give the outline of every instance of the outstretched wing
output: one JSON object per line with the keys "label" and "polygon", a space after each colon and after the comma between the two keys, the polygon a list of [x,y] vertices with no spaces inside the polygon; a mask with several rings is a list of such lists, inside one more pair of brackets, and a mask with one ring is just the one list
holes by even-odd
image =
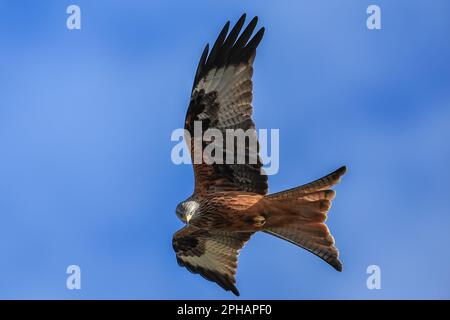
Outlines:
{"label": "outstretched wing", "polygon": [[208,231],[191,226],[186,226],[173,235],[173,247],[176,253],[178,265],[185,267],[193,273],[199,274],[208,280],[215,282],[224,289],[228,291],[232,291],[235,295],[240,296],[236,286],[235,276],[237,268],[237,259],[240,250],[250,238],[253,233],[214,232]]}
{"label": "outstretched wing", "polygon": [[[240,36],[239,35],[245,20],[245,13],[239,20],[227,36],[230,23],[226,23],[209,53],[209,45],[207,45],[200,59],[195,78],[190,102],[185,121],[185,128],[191,135],[191,155],[194,165],[196,193],[203,193],[221,191],[240,191],[266,194],[268,189],[267,177],[263,172],[256,135],[255,125],[252,119],[252,86],[253,63],[257,47],[263,36],[264,28],[262,28],[251,38],[257,23],[257,16],[250,22]],[[198,159],[194,154],[195,145],[194,132],[196,122],[200,125],[202,137],[207,129],[218,129],[222,134],[223,140],[219,151],[222,155],[223,163],[205,161],[203,154],[204,149],[210,142],[200,142],[201,148],[196,148],[195,153],[201,152]],[[241,129],[247,132],[249,136],[256,144],[246,143],[245,148],[226,148],[226,129]],[[244,165],[238,162],[238,158],[245,159]]]}

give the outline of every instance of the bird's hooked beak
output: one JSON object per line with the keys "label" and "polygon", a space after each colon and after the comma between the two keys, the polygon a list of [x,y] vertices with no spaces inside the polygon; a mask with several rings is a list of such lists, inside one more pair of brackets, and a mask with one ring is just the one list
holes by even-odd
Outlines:
{"label": "bird's hooked beak", "polygon": [[183,208],[181,204],[179,204],[176,209],[176,214],[178,217],[182,222],[187,224],[189,221],[191,217],[186,213],[184,208]]}
{"label": "bird's hooked beak", "polygon": [[188,224],[192,217],[194,216],[195,212],[199,205],[193,200],[188,200],[179,204],[176,209],[176,213],[179,219],[183,222],[187,224]]}

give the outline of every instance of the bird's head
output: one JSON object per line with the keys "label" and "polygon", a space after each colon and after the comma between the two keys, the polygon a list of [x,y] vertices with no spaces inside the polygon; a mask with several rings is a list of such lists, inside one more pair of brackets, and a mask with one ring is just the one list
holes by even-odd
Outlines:
{"label": "bird's head", "polygon": [[188,223],[189,221],[192,217],[199,206],[198,202],[191,198],[188,199],[179,203],[176,208],[176,214],[179,219],[184,223]]}

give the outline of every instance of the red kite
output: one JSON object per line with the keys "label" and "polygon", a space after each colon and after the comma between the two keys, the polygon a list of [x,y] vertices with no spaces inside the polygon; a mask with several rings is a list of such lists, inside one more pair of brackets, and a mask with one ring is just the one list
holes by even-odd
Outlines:
{"label": "red kite", "polygon": [[[179,265],[186,267],[190,271],[216,283],[224,289],[238,295],[235,277],[239,252],[254,233],[260,231],[270,234],[290,242],[313,253],[328,263],[338,271],[342,271],[342,265],[338,258],[339,254],[331,234],[325,223],[335,192],[329,188],[339,182],[346,170],[345,166],[313,182],[288,190],[268,195],[268,180],[262,168],[260,157],[253,164],[217,163],[207,164],[204,160],[193,164],[195,179],[195,188],[192,196],[179,204],[176,209],[176,215],[187,225],[173,235],[173,245]],[[228,129],[255,129],[252,117],[252,83],[253,63],[258,45],[264,34],[263,27],[252,37],[257,22],[256,16],[240,35],[245,19],[245,13],[228,34],[229,22],[225,24],[210,52],[207,44],[200,59],[195,76],[190,102],[185,121],[185,130],[193,136],[194,121],[201,121],[201,132],[213,128],[224,132]],[[191,142],[191,158],[194,151]],[[202,141],[202,147],[209,145]],[[252,151],[246,148],[245,153]]]}

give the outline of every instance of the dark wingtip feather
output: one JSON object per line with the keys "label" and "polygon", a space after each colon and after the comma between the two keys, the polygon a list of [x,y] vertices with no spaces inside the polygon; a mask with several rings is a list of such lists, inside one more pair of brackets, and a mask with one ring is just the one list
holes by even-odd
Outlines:
{"label": "dark wingtip feather", "polygon": [[237,286],[232,285],[234,286],[230,287],[230,290],[234,295],[239,296],[240,296],[240,294],[237,288],[235,287]]}
{"label": "dark wingtip feather", "polygon": [[204,62],[199,64],[194,82],[193,89],[197,85],[201,78],[207,74],[212,68],[219,68],[231,64],[248,63],[251,57],[253,57],[256,49],[261,40],[265,30],[263,27],[251,38],[259,18],[256,16],[252,19],[241,34],[239,34],[244,24],[247,15],[244,12],[227,36],[228,30],[230,26],[230,21],[227,21],[222,29],[209,54],[205,48],[206,57],[200,60]]}
{"label": "dark wingtip feather", "polygon": [[339,168],[330,175],[335,179],[339,179],[347,172],[347,168],[346,166],[342,166]]}
{"label": "dark wingtip feather", "polygon": [[256,49],[258,46],[263,37],[265,30],[265,28],[261,28],[253,37],[246,46],[243,53],[242,52],[242,56],[240,59],[244,61],[248,61],[256,52]]}
{"label": "dark wingtip feather", "polygon": [[258,17],[256,15],[249,23],[242,33],[240,37],[239,37],[234,46],[235,49],[238,50],[244,47],[251,36],[255,28],[258,21]]}
{"label": "dark wingtip feather", "polygon": [[347,166],[343,165],[345,166],[341,166],[338,170],[337,168],[336,173],[339,173],[337,174],[342,175],[346,173],[347,171]]}
{"label": "dark wingtip feather", "polygon": [[257,17],[259,16],[255,16],[250,22],[249,25],[255,24],[254,25],[255,27],[257,23],[259,18]]}
{"label": "dark wingtip feather", "polygon": [[225,37],[228,32],[230,25],[230,21],[228,20],[225,24],[222,30],[223,33],[224,31],[225,35]]}
{"label": "dark wingtip feather", "polygon": [[227,21],[218,36],[212,48],[207,61],[206,64],[208,69],[208,67],[210,68],[216,65],[216,57],[218,56],[222,46],[226,38],[230,24],[230,21]]}
{"label": "dark wingtip feather", "polygon": [[333,268],[339,272],[342,272],[343,270],[343,266],[341,262],[342,261],[338,261],[340,260],[336,258],[337,259],[335,259],[331,261],[327,261]]}
{"label": "dark wingtip feather", "polygon": [[209,51],[209,43],[207,43],[205,47],[204,51],[202,55],[205,54],[203,55],[207,55],[207,54]]}
{"label": "dark wingtip feather", "polygon": [[215,64],[219,66],[225,65],[228,61],[229,54],[232,49],[235,42],[238,37],[243,25],[244,25],[246,15],[245,14],[241,16],[241,17],[236,23],[228,35],[223,44],[216,58]]}
{"label": "dark wingtip feather", "polygon": [[203,51],[197,67],[196,73],[194,79],[193,89],[200,79],[202,71],[205,65],[207,56],[209,51],[209,43],[207,43]]}
{"label": "dark wingtip feather", "polygon": [[247,14],[246,16],[246,13],[243,13],[236,23],[235,25],[243,24],[245,22]]}
{"label": "dark wingtip feather", "polygon": [[253,37],[247,45],[249,48],[252,47],[254,47],[250,49],[256,49],[256,48],[259,44],[263,37],[265,30],[265,28],[263,27],[258,30],[258,31]]}
{"label": "dark wingtip feather", "polygon": [[[246,14],[243,14],[235,24],[232,29],[225,42],[227,46],[232,47],[234,44],[245,22],[246,16]],[[228,49],[230,48],[225,48]]]}
{"label": "dark wingtip feather", "polygon": [[259,19],[258,16],[255,16],[250,22],[248,25],[246,29],[249,29],[249,31],[251,30],[250,34],[251,32],[252,34],[257,24]]}

